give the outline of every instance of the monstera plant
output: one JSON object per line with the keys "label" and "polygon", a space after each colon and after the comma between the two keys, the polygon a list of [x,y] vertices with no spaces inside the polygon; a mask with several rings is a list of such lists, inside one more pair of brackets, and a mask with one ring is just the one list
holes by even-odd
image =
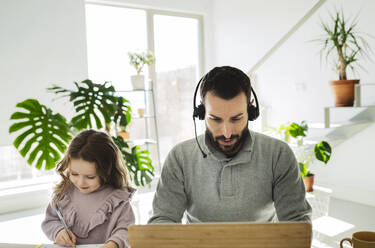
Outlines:
{"label": "monstera plant", "polygon": [[[115,89],[110,83],[96,84],[89,80],[86,80],[79,83],[75,82],[76,90],[71,90],[56,86],[47,89],[48,91],[69,98],[69,102],[73,104],[76,114],[69,122],[60,113],[53,113],[53,110],[44,105],[40,104],[38,100],[34,99],[28,99],[17,104],[16,107],[25,110],[16,112],[11,115],[11,120],[16,121],[9,127],[9,133],[20,132],[13,143],[23,157],[27,157],[27,163],[34,166],[39,169],[45,168],[47,170],[53,169],[67,148],[69,142],[78,131],[89,128],[105,129],[110,135],[111,122],[117,125],[125,126],[129,124],[131,119],[131,108],[128,101],[125,98],[115,95]],[[142,150],[137,146],[132,147],[124,140],[120,137],[112,137],[122,154],[131,176],[132,180],[137,186],[147,184],[151,182],[154,175],[154,170],[147,150]]]}

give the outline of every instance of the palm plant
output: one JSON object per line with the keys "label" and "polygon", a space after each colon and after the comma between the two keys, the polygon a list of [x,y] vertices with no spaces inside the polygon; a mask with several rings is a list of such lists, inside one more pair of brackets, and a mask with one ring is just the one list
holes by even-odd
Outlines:
{"label": "palm plant", "polygon": [[335,68],[338,72],[339,76],[339,80],[347,80],[347,67],[351,68],[354,73],[354,64],[357,63],[360,56],[366,56],[369,51],[369,45],[360,33],[360,32],[356,30],[357,24],[357,17],[353,19],[350,23],[345,19],[343,10],[334,12],[334,15],[330,14],[331,21],[333,22],[333,26],[327,23],[322,21],[321,24],[324,30],[324,35],[318,39],[314,40],[322,44],[322,48],[320,52],[321,56],[325,53],[326,61],[332,53],[334,53],[335,63]]}
{"label": "palm plant", "polygon": [[[13,143],[23,157],[28,156],[27,162],[39,169],[44,167],[46,170],[53,169],[67,148],[68,144],[75,132],[88,128],[93,128],[94,124],[97,129],[105,128],[108,134],[110,131],[111,123],[124,127],[130,123],[131,117],[131,108],[128,101],[125,98],[115,95],[115,88],[107,82],[103,84],[96,84],[89,80],[86,80],[79,83],[75,82],[76,89],[72,90],[66,89],[59,86],[53,86],[47,90],[63,97],[68,97],[70,102],[73,104],[76,114],[68,123],[61,114],[55,113],[48,107],[39,103],[37,99],[28,99],[15,106],[27,111],[23,112],[17,111],[11,115],[11,119],[18,121],[10,126],[9,133],[19,132],[23,131],[15,140]],[[121,137],[112,137],[121,151],[129,171],[134,182],[137,186],[149,183],[152,179],[154,169],[150,160],[148,151],[140,151],[138,146],[131,147],[123,140],[120,142]]]}

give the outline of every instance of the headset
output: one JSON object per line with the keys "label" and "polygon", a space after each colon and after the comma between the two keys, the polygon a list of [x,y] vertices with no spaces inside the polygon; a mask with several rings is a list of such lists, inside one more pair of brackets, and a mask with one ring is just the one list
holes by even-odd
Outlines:
{"label": "headset", "polygon": [[[195,118],[199,118],[199,120],[203,120],[205,117],[205,107],[203,103],[202,103],[197,106],[196,105],[196,98],[199,87],[203,80],[204,81],[205,81],[209,73],[208,73],[200,79],[196,87],[194,95],[193,104],[193,118],[195,134],[195,138],[199,148],[204,158],[208,157],[207,156],[207,155],[203,150],[200,145],[197,138],[196,125]],[[247,110],[248,114],[248,119],[249,121],[253,121],[257,119],[259,115],[259,105],[257,97],[255,92],[250,82],[250,88],[255,100],[256,106],[252,105],[250,101],[248,104]]]}

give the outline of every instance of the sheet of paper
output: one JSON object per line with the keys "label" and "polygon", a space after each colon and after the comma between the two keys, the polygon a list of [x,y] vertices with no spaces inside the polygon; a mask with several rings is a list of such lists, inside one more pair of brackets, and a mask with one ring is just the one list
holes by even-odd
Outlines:
{"label": "sheet of paper", "polygon": [[[102,246],[104,244],[91,244],[87,245],[77,245],[76,248],[98,248]],[[45,245],[41,245],[40,248],[66,248],[68,247],[61,246],[54,244],[43,244]]]}

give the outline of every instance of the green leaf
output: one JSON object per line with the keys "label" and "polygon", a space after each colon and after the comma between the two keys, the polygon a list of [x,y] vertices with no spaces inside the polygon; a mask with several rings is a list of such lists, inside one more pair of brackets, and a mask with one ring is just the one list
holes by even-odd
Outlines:
{"label": "green leaf", "polygon": [[124,98],[123,97],[119,97],[117,102],[115,114],[113,119],[115,124],[121,127],[122,130],[125,130],[128,125],[130,124],[131,120],[131,108],[128,101]]}
{"label": "green leaf", "polygon": [[324,162],[326,165],[330,159],[332,153],[332,149],[328,142],[324,141],[321,141],[321,142],[315,145],[314,150],[315,157],[320,161]]}
{"label": "green leaf", "polygon": [[296,123],[293,123],[288,126],[287,125],[287,129],[292,137],[296,138],[300,136],[305,137],[307,132],[308,128],[306,121],[302,121],[300,125]]}
{"label": "green leaf", "polygon": [[300,173],[303,179],[304,177],[305,179],[306,174],[307,176],[309,172],[305,163],[301,162],[298,163],[299,167]]}
{"label": "green leaf", "polygon": [[147,184],[151,182],[154,175],[154,169],[152,165],[151,159],[149,157],[149,153],[147,150],[141,151],[138,146],[131,147],[125,142],[123,138],[118,136],[119,137],[112,137],[114,141],[119,148],[122,154],[133,182],[138,186]]}
{"label": "green leaf", "polygon": [[[94,83],[90,80],[85,80],[79,83],[75,82],[76,90],[68,90],[56,86],[49,89],[56,94],[65,93],[69,93],[64,96],[69,96],[70,100],[73,104],[75,109],[78,114],[70,121],[75,129],[81,130],[94,127],[94,121],[96,128],[101,129],[105,124],[111,122],[111,118],[114,114],[118,97],[114,96],[115,91],[114,87],[107,82],[103,84],[98,84]],[[99,114],[102,118],[102,120],[100,119]]]}
{"label": "green leaf", "polygon": [[54,114],[52,110],[41,104],[36,99],[28,99],[15,105],[19,108],[26,110],[26,112],[16,112],[11,116],[16,117],[12,120],[26,119],[27,120],[13,123],[9,129],[9,133],[17,132],[17,131],[21,132],[15,139],[13,143],[23,157],[27,157],[27,163],[34,166],[39,169],[43,167],[48,170],[54,168],[57,161],[61,158],[61,154],[65,151],[68,143],[72,138],[70,134],[69,126],[64,117],[59,114]]}

